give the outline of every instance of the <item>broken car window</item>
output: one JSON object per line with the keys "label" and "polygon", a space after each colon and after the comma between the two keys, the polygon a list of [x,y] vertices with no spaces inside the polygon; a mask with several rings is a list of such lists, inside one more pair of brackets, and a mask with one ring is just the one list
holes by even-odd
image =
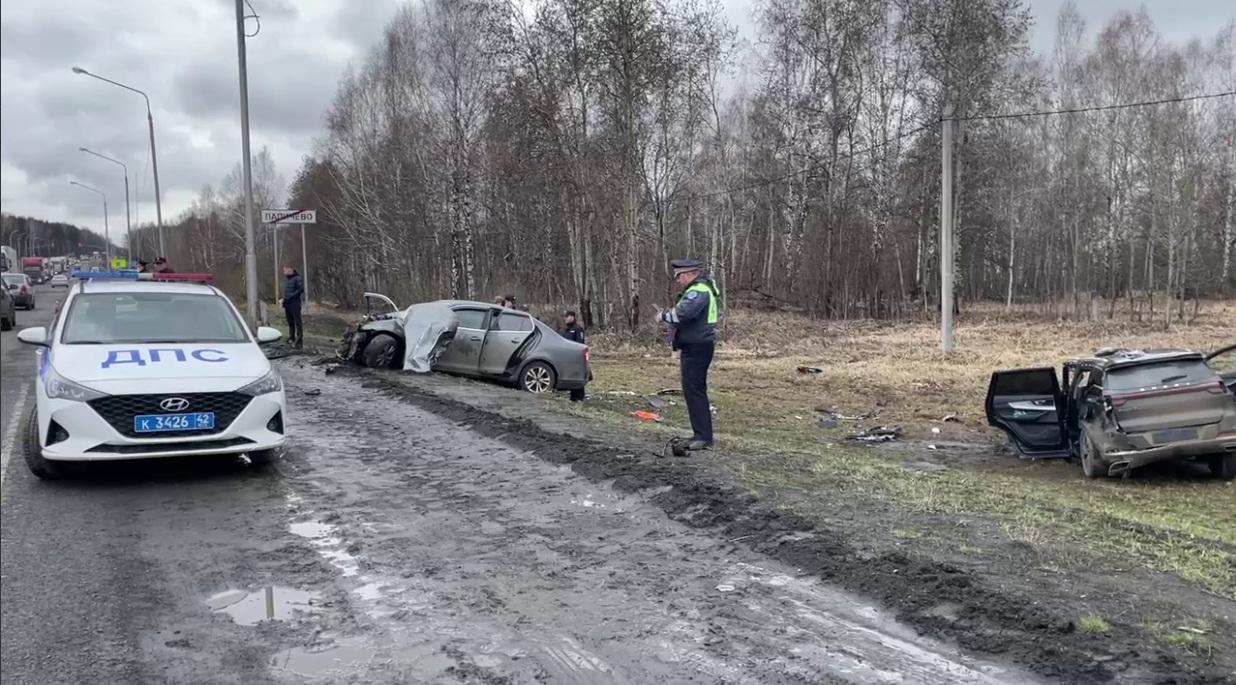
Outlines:
{"label": "broken car window", "polygon": [[1215,372],[1200,360],[1179,360],[1114,369],[1107,373],[1107,390],[1116,392],[1129,391],[1172,384],[1187,384],[1217,379]]}

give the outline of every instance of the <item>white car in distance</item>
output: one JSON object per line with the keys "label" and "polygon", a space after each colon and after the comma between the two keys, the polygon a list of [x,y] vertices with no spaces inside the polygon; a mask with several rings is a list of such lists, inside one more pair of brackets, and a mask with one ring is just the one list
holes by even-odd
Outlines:
{"label": "white car in distance", "polygon": [[51,479],[64,476],[66,463],[198,455],[246,455],[253,464],[266,464],[286,441],[284,426],[286,404],[282,381],[258,345],[280,339],[277,329],[261,327],[252,335],[234,305],[221,291],[203,282],[189,282],[204,275],[177,274],[158,278],[133,272],[82,273],[48,327],[22,329],[18,340],[38,347],[37,402],[26,419],[24,449],[27,465],[37,477]]}

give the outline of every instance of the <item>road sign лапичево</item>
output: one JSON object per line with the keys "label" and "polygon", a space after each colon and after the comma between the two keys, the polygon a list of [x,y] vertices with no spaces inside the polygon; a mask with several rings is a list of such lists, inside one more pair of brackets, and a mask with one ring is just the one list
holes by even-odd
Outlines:
{"label": "road sign \u043b\u0430\u043f\u0438\u0447\u0435\u0432\u043e", "polygon": [[316,210],[262,209],[261,220],[263,224],[312,224],[316,223]]}

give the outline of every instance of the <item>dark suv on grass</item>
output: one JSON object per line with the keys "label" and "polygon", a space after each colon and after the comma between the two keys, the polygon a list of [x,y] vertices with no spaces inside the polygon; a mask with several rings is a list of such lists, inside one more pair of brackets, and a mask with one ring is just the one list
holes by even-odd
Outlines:
{"label": "dark suv on grass", "polygon": [[1236,345],[1230,345],[1209,355],[1183,349],[1129,350],[1104,349],[1093,356],[1066,360],[1059,375],[1052,367],[1002,371],[992,374],[986,400],[987,422],[1006,432],[1023,455],[1034,458],[1071,457],[1080,461],[1087,478],[1128,474],[1134,469],[1163,460],[1204,460],[1214,475],[1227,480],[1236,478]]}

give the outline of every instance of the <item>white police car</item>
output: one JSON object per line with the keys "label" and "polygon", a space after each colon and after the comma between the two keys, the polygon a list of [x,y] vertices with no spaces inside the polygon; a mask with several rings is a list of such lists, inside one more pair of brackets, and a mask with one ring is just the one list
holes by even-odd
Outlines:
{"label": "white police car", "polygon": [[277,329],[259,327],[255,339],[228,298],[214,286],[191,281],[207,277],[195,274],[149,275],[132,272],[74,274],[81,279],[71,290],[48,328],[27,328],[17,335],[22,342],[40,347],[36,405],[28,417],[25,435],[25,457],[30,470],[41,479],[63,476],[65,462],[135,459],[170,456],[247,454],[254,464],[266,463],[285,442],[284,421],[286,405],[282,382],[258,345],[280,339]]}

